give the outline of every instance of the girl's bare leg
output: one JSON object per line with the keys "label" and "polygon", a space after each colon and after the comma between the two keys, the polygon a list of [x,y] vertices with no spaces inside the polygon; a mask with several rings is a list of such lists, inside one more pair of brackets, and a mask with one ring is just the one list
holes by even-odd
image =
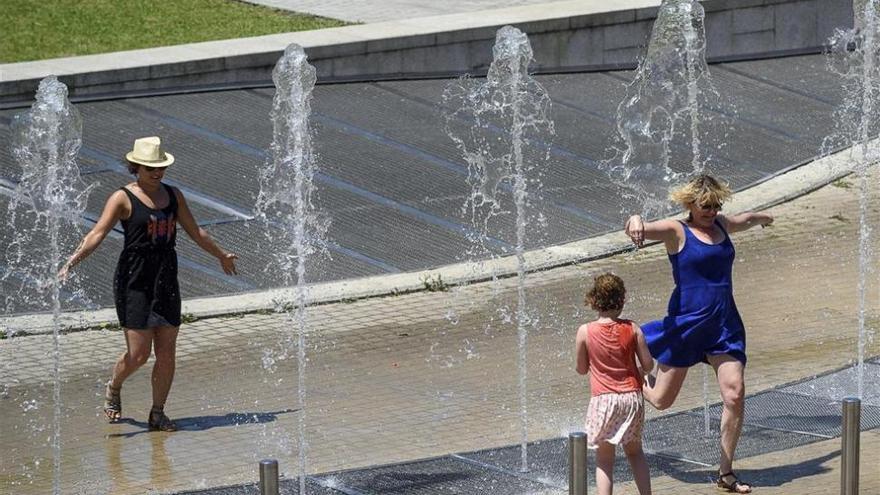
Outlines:
{"label": "girl's bare leg", "polygon": [[649,467],[642,446],[641,440],[635,440],[623,446],[624,451],[630,464],[634,479],[640,495],[651,495],[651,480]]}
{"label": "girl's bare leg", "polygon": [[605,442],[601,442],[598,446],[596,453],[596,479],[597,493],[600,495],[612,495],[613,489],[613,471],[615,459],[615,445]]}
{"label": "girl's bare leg", "polygon": [[653,387],[646,383],[643,389],[643,396],[649,402],[658,410],[663,410],[669,408],[674,402],[681,389],[689,368],[685,368],[673,367],[658,363],[655,381]]}

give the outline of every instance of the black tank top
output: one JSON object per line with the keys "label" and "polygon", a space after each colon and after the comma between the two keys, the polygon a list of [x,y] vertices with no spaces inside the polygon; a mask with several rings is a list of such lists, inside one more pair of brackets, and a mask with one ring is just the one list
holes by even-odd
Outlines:
{"label": "black tank top", "polygon": [[153,250],[164,250],[173,249],[176,243],[177,201],[176,196],[172,188],[166,184],[162,184],[169,197],[168,205],[161,209],[156,209],[148,207],[133,193],[126,187],[121,188],[129,197],[131,204],[131,214],[129,218],[121,221],[124,231],[124,250],[148,251]]}

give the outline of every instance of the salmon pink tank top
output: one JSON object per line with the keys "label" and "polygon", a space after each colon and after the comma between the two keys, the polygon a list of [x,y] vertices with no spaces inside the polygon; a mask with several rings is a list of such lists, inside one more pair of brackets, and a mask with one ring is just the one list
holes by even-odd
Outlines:
{"label": "salmon pink tank top", "polygon": [[622,393],[642,390],[641,381],[635,359],[636,351],[636,337],[633,330],[633,323],[628,320],[620,320],[615,322],[604,323],[592,322],[588,324],[587,335],[591,392],[592,396],[609,393]]}

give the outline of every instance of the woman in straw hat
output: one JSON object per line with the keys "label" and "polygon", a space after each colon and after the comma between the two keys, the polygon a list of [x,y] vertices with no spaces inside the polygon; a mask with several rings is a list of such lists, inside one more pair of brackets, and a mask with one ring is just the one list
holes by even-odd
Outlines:
{"label": "woman in straw hat", "polygon": [[69,270],[95,250],[115,225],[121,221],[124,232],[124,246],[115,272],[114,283],[115,305],[119,321],[125,332],[127,350],[116,361],[111,378],[106,385],[104,411],[111,423],[121,418],[121,386],[128,377],[149,359],[152,348],[155,352],[155,362],[152,373],[152,408],[147,419],[150,430],[175,431],[177,426],[164,414],[164,406],[174,377],[176,341],[181,320],[181,303],[177,275],[177,259],[175,249],[177,223],[203,249],[217,258],[226,274],[236,274],[235,255],[222,250],[195,221],[180,190],[161,183],[166,168],[174,162],[174,157],[163,150],[158,136],[135,139],[133,150],[125,155],[129,170],[137,180],[121,188],[110,196],[98,221],[60,271],[59,276],[66,279]]}
{"label": "woman in straw hat", "polygon": [[708,175],[699,175],[670,194],[670,199],[685,208],[689,214],[685,221],[663,220],[645,223],[637,214],[630,217],[625,226],[626,233],[638,247],[646,240],[664,241],[671,264],[676,286],[670,298],[667,316],[660,320],[649,322],[642,326],[649,349],[659,364],[655,383],[644,387],[643,396],[660,410],[670,407],[679,393],[689,368],[700,362],[708,362],[715,370],[723,403],[721,423],[720,468],[716,481],[718,487],[734,493],[750,493],[753,487],[738,480],[732,469],[734,454],[741,431],[744,414],[745,329],[733,298],[732,273],[735,250],[728,234],[746,230],[757,225],[767,226],[773,222],[773,217],[766,213],[749,212],[727,216],[720,214],[723,202],[733,194],[728,186]]}

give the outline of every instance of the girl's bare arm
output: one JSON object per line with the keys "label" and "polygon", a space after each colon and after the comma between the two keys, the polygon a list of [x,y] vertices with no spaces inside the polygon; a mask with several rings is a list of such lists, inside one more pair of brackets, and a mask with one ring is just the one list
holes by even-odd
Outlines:
{"label": "girl's bare arm", "polygon": [[650,372],[653,368],[654,362],[647,345],[646,340],[640,326],[633,322],[633,329],[637,339],[636,352],[640,366],[645,373]]}
{"label": "girl's bare arm", "polygon": [[587,339],[587,325],[582,325],[578,330],[576,340],[576,369],[579,374],[584,375],[589,372],[589,361]]}

